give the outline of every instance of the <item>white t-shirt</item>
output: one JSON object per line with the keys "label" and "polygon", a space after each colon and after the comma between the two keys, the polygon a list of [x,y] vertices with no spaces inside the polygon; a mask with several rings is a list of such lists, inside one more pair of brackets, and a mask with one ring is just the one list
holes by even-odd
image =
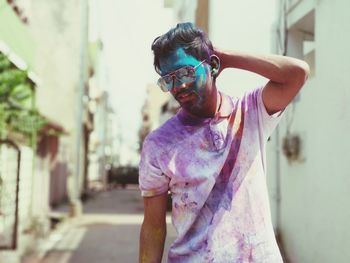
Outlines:
{"label": "white t-shirt", "polygon": [[181,110],[159,128],[148,135],[144,142],[141,156],[139,180],[140,189],[144,197],[153,196],[169,191],[172,195],[172,221],[178,235],[171,247],[168,256],[168,262],[213,262],[224,263],[241,262],[278,263],[283,262],[275,239],[271,218],[265,173],[266,169],[265,147],[268,138],[281,118],[281,114],[269,115],[266,110],[262,100],[262,88],[258,88],[245,94],[242,98],[232,98],[233,110],[230,116],[225,118],[218,117],[203,119],[194,117]]}

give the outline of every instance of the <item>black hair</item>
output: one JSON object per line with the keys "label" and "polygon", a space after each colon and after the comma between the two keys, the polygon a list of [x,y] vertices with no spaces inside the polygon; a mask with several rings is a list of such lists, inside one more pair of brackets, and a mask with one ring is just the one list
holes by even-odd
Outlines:
{"label": "black hair", "polygon": [[164,58],[170,55],[174,51],[178,48],[183,48],[186,54],[191,55],[199,60],[206,60],[210,61],[210,57],[213,53],[213,46],[206,33],[202,30],[191,23],[187,22],[188,23],[178,23],[175,28],[170,29],[168,32],[156,38],[153,42],[151,48],[154,54],[154,66],[156,71],[160,74],[160,59]]}

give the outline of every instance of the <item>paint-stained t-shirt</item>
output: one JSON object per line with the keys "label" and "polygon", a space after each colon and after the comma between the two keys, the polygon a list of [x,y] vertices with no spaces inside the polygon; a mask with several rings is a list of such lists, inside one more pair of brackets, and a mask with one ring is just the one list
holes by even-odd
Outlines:
{"label": "paint-stained t-shirt", "polygon": [[205,262],[230,263],[242,262],[271,263],[283,262],[275,238],[271,219],[266,180],[266,171],[265,148],[268,139],[281,117],[280,113],[270,116],[267,112],[262,100],[262,87],[246,93],[242,98],[231,98],[232,104],[232,112],[229,117],[218,117],[202,119],[194,117],[181,110],[159,128],[148,135],[144,142],[141,156],[139,176],[139,184],[142,195],[146,197],[158,195],[165,192],[170,191],[172,196],[172,221],[178,236],[169,249],[168,258],[168,263]]}

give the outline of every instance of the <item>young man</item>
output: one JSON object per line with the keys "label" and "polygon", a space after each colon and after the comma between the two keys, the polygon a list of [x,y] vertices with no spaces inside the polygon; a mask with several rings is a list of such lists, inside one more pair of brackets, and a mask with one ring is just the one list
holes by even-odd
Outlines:
{"label": "young man", "polygon": [[[139,181],[144,201],[144,217],[140,237],[140,262],[161,262],[166,234],[166,207],[168,190],[172,195],[172,219],[178,235],[168,252],[168,262],[215,262],[222,263],[243,262],[274,263],[282,260],[275,238],[271,220],[267,189],[265,179],[265,148],[267,140],[281,118],[281,113],[291,101],[303,85],[309,74],[309,67],[305,62],[292,58],[275,55],[254,55],[238,52],[227,52],[214,48],[205,33],[189,23],[180,24],[155,40],[152,45],[155,69],[162,77],[157,81],[160,88],[171,93],[181,106],[179,112],[145,139],[141,156]],[[241,98],[232,98],[217,89],[215,80],[224,68],[234,68],[246,70],[259,74],[270,80],[265,86],[248,92]]]}

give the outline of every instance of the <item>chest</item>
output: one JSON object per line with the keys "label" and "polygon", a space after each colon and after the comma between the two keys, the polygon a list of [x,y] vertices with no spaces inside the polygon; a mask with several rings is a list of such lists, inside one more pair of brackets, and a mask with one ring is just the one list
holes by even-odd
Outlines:
{"label": "chest", "polygon": [[172,143],[165,149],[164,153],[161,157],[161,163],[162,169],[171,179],[171,184],[177,183],[192,184],[197,181],[201,181],[204,179],[215,178],[215,176],[220,170],[227,156],[227,149],[232,140],[232,135],[230,132],[227,121],[223,121],[218,124],[214,124],[208,123],[199,127],[184,127],[181,132],[177,134]]}
{"label": "chest", "polygon": [[172,141],[165,150],[161,158],[161,169],[171,178],[171,183],[188,183],[195,184],[200,182],[205,179],[215,179],[220,172],[227,159],[232,159],[232,155],[238,155],[234,159],[239,163],[248,161],[250,156],[256,154],[259,147],[257,132],[247,126],[241,121],[237,123],[226,120],[217,123],[207,123],[199,127],[183,127],[181,132],[177,132]]}

